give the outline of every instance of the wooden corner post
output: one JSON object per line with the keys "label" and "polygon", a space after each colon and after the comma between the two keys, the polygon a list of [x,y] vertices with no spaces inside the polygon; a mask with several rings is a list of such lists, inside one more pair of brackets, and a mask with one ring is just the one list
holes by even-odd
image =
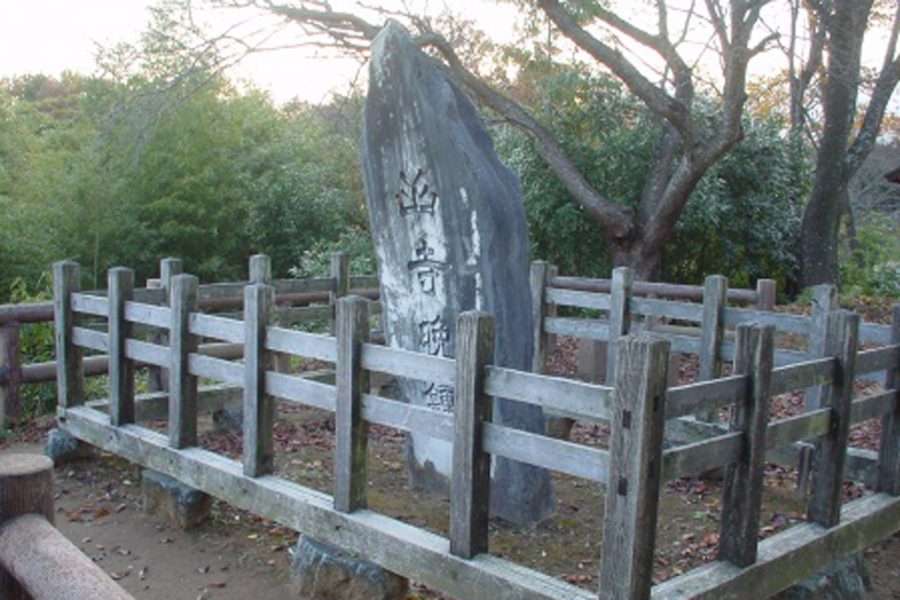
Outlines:
{"label": "wooden corner post", "polygon": [[616,345],[617,363],[611,427],[609,471],[604,514],[599,595],[600,600],[646,600],[650,598],[660,488],[665,412],[664,402],[667,379],[669,341],[645,332],[620,339]]}
{"label": "wooden corner post", "polygon": [[744,398],[733,407],[730,422],[730,430],[743,432],[743,450],[739,461],[728,466],[725,477],[719,543],[719,558],[740,567],[746,567],[755,562],[757,557],[759,522],[761,509],[768,415],[768,406],[774,357],[774,327],[751,324],[740,324],[736,332],[735,374],[748,375],[748,384]]}
{"label": "wooden corner post", "polygon": [[362,396],[368,389],[368,372],[363,369],[361,360],[362,346],[368,340],[369,328],[369,317],[368,302],[360,296],[349,296],[337,299],[336,316],[337,352],[335,369],[337,399],[335,417],[335,479],[334,508],[341,512],[350,512],[367,507],[367,451],[368,423],[362,419]]}
{"label": "wooden corner post", "polygon": [[198,297],[198,278],[192,275],[183,274],[174,276],[172,280],[171,301],[169,385],[169,421],[168,426],[170,447],[183,448],[196,445],[197,441],[197,378],[189,373],[189,355],[197,351],[197,338],[189,332],[190,313],[197,311]]}
{"label": "wooden corner post", "polygon": [[609,319],[609,333],[607,345],[607,356],[605,381],[608,383],[616,381],[617,358],[618,348],[617,340],[621,337],[627,335],[630,328],[630,307],[629,307],[634,279],[633,270],[627,267],[618,267],[612,271]]}
{"label": "wooden corner post", "polygon": [[533,344],[532,366],[530,370],[534,373],[542,373],[545,367],[548,348],[548,336],[545,332],[545,320],[548,315],[548,309],[545,299],[547,283],[550,270],[550,264],[544,261],[532,261],[530,268],[530,285],[532,309]]}
{"label": "wooden corner post", "polygon": [[64,419],[64,412],[67,407],[83,404],[84,394],[83,352],[73,342],[73,333],[76,317],[72,308],[71,295],[80,291],[80,266],[72,261],[63,261],[53,264],[54,282],[54,310],[57,388],[58,398],[58,416]]}
{"label": "wooden corner post", "polygon": [[330,301],[334,316],[332,323],[331,335],[336,335],[337,309],[337,300],[348,295],[350,286],[349,261],[349,255],[345,252],[340,251],[332,253],[331,258],[331,276],[334,281],[334,290],[330,296]]}
{"label": "wooden corner post", "polygon": [[[883,416],[881,423],[881,435],[878,462],[878,478],[877,487],[878,491],[895,496],[900,495],[900,402],[895,402],[893,411]],[[891,333],[891,344],[900,344],[900,304],[893,306]],[[885,390],[897,390],[900,385],[900,365],[896,365],[893,369],[887,371],[885,382]]]}
{"label": "wooden corner post", "polygon": [[488,550],[488,534],[490,495],[490,456],[483,449],[483,423],[491,420],[492,398],[484,393],[484,368],[492,362],[494,349],[494,322],[491,316],[484,312],[470,311],[460,315],[457,322],[457,338],[454,419],[450,514],[450,550],[453,555],[469,558]]}
{"label": "wooden corner post", "polygon": [[264,254],[257,254],[250,257],[249,262],[249,279],[250,283],[266,284],[270,285],[272,281],[272,270],[270,257]]}
{"label": "wooden corner post", "polygon": [[756,309],[760,311],[774,311],[776,302],[777,288],[777,284],[775,280],[771,279],[757,279],[756,291],[757,293]]}
{"label": "wooden corner post", "polygon": [[109,304],[108,325],[109,355],[110,423],[116,426],[134,423],[135,415],[134,370],[133,362],[126,357],[126,340],[131,336],[132,328],[131,323],[125,319],[125,304],[133,299],[134,281],[134,272],[129,268],[118,267],[108,270],[108,300]]}
{"label": "wooden corner post", "polygon": [[817,440],[813,462],[813,476],[807,508],[807,519],[828,528],[839,524],[843,487],[843,477],[849,437],[851,407],[860,318],[858,314],[845,310],[833,311],[828,317],[825,341],[825,355],[835,357],[838,363],[833,384],[824,388],[822,407],[831,408],[831,425],[828,433]]}
{"label": "wooden corner post", "polygon": [[20,353],[21,337],[20,324],[15,321],[0,325],[0,429],[1,431],[7,422],[12,423],[17,422],[21,415],[20,388],[21,374]]}
{"label": "wooden corner post", "polygon": [[244,312],[245,334],[244,357],[243,414],[243,471],[246,476],[255,477],[272,472],[274,464],[273,431],[275,416],[275,403],[273,398],[266,394],[266,372],[271,368],[272,356],[265,348],[266,329],[272,317],[275,300],[275,288],[261,283],[254,283],[244,288]]}
{"label": "wooden corner post", "polygon": [[726,303],[728,287],[728,278],[721,275],[709,275],[704,282],[698,379],[703,381],[718,378],[721,373],[721,352],[724,330],[724,311]]}

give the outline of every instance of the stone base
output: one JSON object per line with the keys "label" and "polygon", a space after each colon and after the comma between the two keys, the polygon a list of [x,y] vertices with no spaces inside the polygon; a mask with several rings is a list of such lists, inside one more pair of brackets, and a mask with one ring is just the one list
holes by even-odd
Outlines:
{"label": "stone base", "polygon": [[164,474],[148,469],[142,469],[142,507],[145,512],[166,518],[173,525],[183,530],[189,529],[198,525],[208,517],[212,502],[212,498],[207,494],[184,484]]}
{"label": "stone base", "polygon": [[871,585],[867,569],[862,554],[855,554],[847,557],[820,571],[811,577],[774,596],[769,600],[863,600],[871,589]]}
{"label": "stone base", "polygon": [[407,596],[409,588],[407,579],[385,570],[371,562],[358,558],[301,534],[294,552],[291,570],[291,577],[295,591],[299,598],[322,600],[404,600]]}
{"label": "stone base", "polygon": [[407,433],[406,448],[406,459],[409,482],[412,487],[441,495],[449,495],[450,487],[450,481],[448,477],[439,472],[431,461],[426,461],[424,465],[419,463],[415,457],[412,437]]}
{"label": "stone base", "polygon": [[76,438],[64,430],[56,429],[52,429],[48,432],[44,447],[44,454],[54,462],[54,465],[60,465],[68,462],[93,458],[94,454],[92,446]]}

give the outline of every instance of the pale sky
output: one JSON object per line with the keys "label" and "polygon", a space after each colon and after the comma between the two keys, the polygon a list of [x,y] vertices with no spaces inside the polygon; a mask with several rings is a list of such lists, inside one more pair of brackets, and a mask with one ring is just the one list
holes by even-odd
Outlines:
{"label": "pale sky", "polygon": [[[120,41],[135,42],[149,20],[147,8],[154,0],[0,0],[0,77],[29,73],[42,73],[57,76],[65,69],[89,74],[95,71],[93,57],[97,44],[108,46]],[[325,101],[331,92],[346,92],[350,82],[359,71],[360,63],[355,59],[316,56],[315,49],[303,48],[258,54],[248,57],[236,68],[230,71],[232,77],[248,79],[269,92],[279,104],[295,97],[311,102]],[[370,0],[370,4],[401,8],[404,4],[417,13],[438,14],[444,9],[471,19],[494,40],[507,43],[513,39],[518,13],[513,4],[487,0]],[[751,75],[770,74],[784,68],[784,57],[775,50],[751,62]],[[221,31],[242,17],[231,11],[197,15],[212,25],[211,31]],[[879,67],[886,39],[868,39],[863,51],[868,64]],[[652,9],[647,2],[622,3],[626,16],[642,24],[647,18],[646,11]],[[705,44],[707,33],[692,30],[683,51],[688,55]],[[713,73],[718,72],[715,53],[707,52],[700,62],[702,68]],[[354,10],[352,0],[334,0],[335,10]],[[782,26],[777,2],[770,7],[777,12],[768,16],[771,25]],[[296,41],[300,29],[291,25],[284,29],[289,41]],[[672,0],[669,19],[677,19],[679,0]],[[265,25],[257,17],[244,27],[255,28]],[[385,17],[371,14],[366,17],[373,23]],[[653,31],[652,17],[646,27]]]}

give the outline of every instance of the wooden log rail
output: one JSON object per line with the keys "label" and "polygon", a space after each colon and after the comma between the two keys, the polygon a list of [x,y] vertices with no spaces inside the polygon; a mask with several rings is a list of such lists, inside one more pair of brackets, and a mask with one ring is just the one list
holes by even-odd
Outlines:
{"label": "wooden log rail", "polygon": [[[778,367],[773,323],[737,323],[733,345],[735,375],[667,389],[670,341],[652,332],[621,336],[616,342],[614,388],[492,366],[493,325],[489,315],[465,312],[457,323],[457,356],[454,360],[370,344],[368,303],[359,297],[336,297],[335,336],[296,331],[273,324],[275,287],[258,280],[244,287],[244,321],[199,313],[196,277],[172,275],[169,307],[135,301],[125,269],[111,271],[111,295],[106,299],[78,293],[75,263],[55,264],[60,426],[80,439],[167,474],[284,525],[361,554],[387,568],[454,596],[505,598],[592,598],[596,595],[489,554],[487,509],[490,456],[502,456],[594,482],[607,489],[599,598],[712,598],[771,572],[779,590],[808,575],[825,560],[814,554],[826,546],[825,558],[864,547],[900,528],[897,370],[900,364],[900,307],[888,346],[858,352],[859,317],[846,311],[828,311],[821,357]],[[367,430],[374,423],[447,441],[453,445],[450,538],[442,538],[367,509]],[[726,468],[718,563],[705,569],[716,585],[690,572],[653,588],[651,580],[659,492],[665,480],[698,473],[718,465]],[[293,402],[334,412],[336,421],[334,495],[329,496],[272,475],[272,422],[275,401]],[[807,509],[808,524],[781,534],[783,546],[758,541],[763,459],[771,449],[813,438],[820,454]],[[577,418],[613,423],[609,449],[590,447],[493,423],[490,409],[492,396],[528,403]],[[841,507],[850,423],[881,417],[883,433],[877,494]],[[197,414],[238,393],[243,399],[245,453],[239,462],[196,448]],[[453,386],[457,410],[449,414],[370,394],[367,382],[372,372]],[[665,420],[726,406],[732,407],[728,432],[694,444],[663,449]],[[81,381],[85,349],[109,352],[110,400],[85,406]],[[769,423],[767,403],[772,395],[813,386],[822,387],[821,404],[805,414]],[[270,360],[279,353],[331,362],[336,366],[335,384],[277,371]],[[169,393],[139,400],[127,383],[137,361],[168,368]],[[885,370],[890,372],[885,391],[853,401],[851,384],[859,373]],[[626,332],[634,310],[653,310],[631,302],[626,293],[609,297],[615,328]],[[196,340],[210,338],[242,347],[242,363],[201,353]],[[129,338],[131,325],[169,326],[165,345]],[[167,435],[134,424],[150,404],[169,419]],[[109,318],[107,333],[79,327],[79,314]],[[200,378],[225,384],[220,393],[198,387]],[[706,293],[723,299],[721,281]],[[627,273],[613,278],[627,291]],[[786,575],[785,563],[803,559]],[[849,523],[863,533],[851,537]]]}
{"label": "wooden log rail", "polygon": [[67,600],[73,598],[95,598],[99,600],[133,600],[132,596],[126,592],[53,526],[54,509],[53,465],[51,460],[43,455],[27,454],[7,454],[0,457],[0,598],[7,600]]}

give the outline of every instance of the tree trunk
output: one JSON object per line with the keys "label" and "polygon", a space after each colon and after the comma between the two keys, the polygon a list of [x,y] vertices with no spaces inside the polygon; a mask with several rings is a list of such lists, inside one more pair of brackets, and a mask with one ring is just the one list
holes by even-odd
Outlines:
{"label": "tree trunk", "polygon": [[817,156],[813,191],[805,210],[802,224],[801,265],[800,279],[803,287],[823,283],[839,283],[838,242],[840,219],[848,183],[847,154],[853,118],[855,114],[860,69],[861,47],[868,16],[873,0],[836,0],[834,14],[829,16],[830,26],[830,51],[823,97],[824,126]]}

